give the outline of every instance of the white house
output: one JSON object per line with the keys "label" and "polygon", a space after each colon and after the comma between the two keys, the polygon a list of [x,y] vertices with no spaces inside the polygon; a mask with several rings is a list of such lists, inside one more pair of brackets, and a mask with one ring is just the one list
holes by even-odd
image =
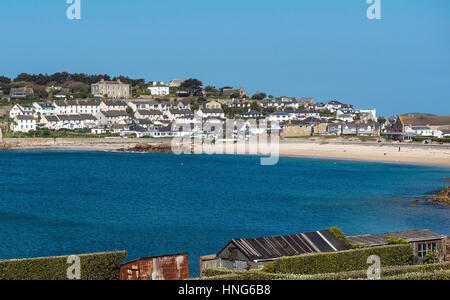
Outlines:
{"label": "white house", "polygon": [[121,124],[125,124],[127,119],[131,119],[126,111],[117,110],[113,110],[111,111],[100,111],[96,116],[98,120],[98,125],[104,125]]}
{"label": "white house", "polygon": [[197,115],[201,118],[203,119],[206,118],[219,118],[223,119],[225,118],[225,114],[223,110],[221,109],[212,109],[204,108],[197,111]]}
{"label": "white house", "polygon": [[31,115],[19,115],[15,116],[14,120],[11,124],[11,130],[15,132],[27,132],[36,130],[36,119]]}
{"label": "white house", "polygon": [[154,121],[159,120],[163,120],[164,118],[164,113],[158,110],[137,110],[134,115],[136,119],[145,119]]}
{"label": "white house", "polygon": [[56,129],[64,129],[73,130],[78,129],[93,128],[97,126],[97,119],[95,116],[91,115],[58,115],[57,117],[59,120],[57,127],[59,127]]}
{"label": "white house", "polygon": [[280,111],[281,112],[276,112],[268,115],[267,114],[266,119],[271,122],[284,122],[295,119],[295,115],[288,112]]}
{"label": "white house", "polygon": [[9,115],[11,119],[14,119],[16,116],[21,115],[33,115],[35,114],[35,110],[34,106],[24,105],[16,104],[10,111]]}
{"label": "white house", "polygon": [[157,81],[153,82],[151,86],[148,87],[151,93],[151,95],[158,96],[165,96],[169,95],[169,86],[166,85],[162,82],[155,82]]}
{"label": "white house", "polygon": [[38,103],[34,102],[33,105],[35,109],[35,116],[52,116],[56,115],[56,108],[53,103],[47,103],[49,102],[43,103]]}
{"label": "white house", "polygon": [[128,104],[123,101],[110,101],[104,100],[106,101],[102,101],[99,106],[99,111],[126,111]]}
{"label": "white house", "polygon": [[45,115],[41,117],[40,126],[43,127],[47,128],[50,130],[58,130],[59,128],[58,126],[59,120],[57,116]]}
{"label": "white house", "polygon": [[166,115],[170,121],[174,121],[175,120],[181,123],[186,123],[193,122],[194,117],[194,113],[190,110],[186,109],[169,109],[166,113]]}

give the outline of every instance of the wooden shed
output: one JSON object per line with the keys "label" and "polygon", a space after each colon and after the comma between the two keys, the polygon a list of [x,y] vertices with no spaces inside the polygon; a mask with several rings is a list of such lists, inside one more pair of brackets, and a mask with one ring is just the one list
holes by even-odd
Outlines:
{"label": "wooden shed", "polygon": [[170,255],[153,257],[149,257],[137,259],[124,264],[120,268],[119,280],[185,280],[189,279],[188,254],[176,254],[174,255]]}

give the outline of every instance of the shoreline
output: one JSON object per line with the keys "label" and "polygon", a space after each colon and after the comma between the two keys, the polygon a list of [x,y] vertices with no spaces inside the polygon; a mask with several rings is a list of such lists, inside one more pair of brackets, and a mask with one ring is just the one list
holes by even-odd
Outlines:
{"label": "shoreline", "polygon": [[[364,143],[326,142],[328,143],[289,140],[289,141],[280,141],[279,152],[280,157],[321,159],[332,160],[400,164],[442,167],[450,167],[450,146],[407,144],[386,144]],[[90,151],[123,153],[118,150],[122,148],[130,148],[142,143],[153,145],[171,143],[168,139],[156,140],[132,139],[127,140],[121,139],[93,140],[72,139],[50,140],[40,139],[34,140],[30,140],[20,139],[22,140],[4,141],[3,146],[8,145],[2,150],[21,151]]]}

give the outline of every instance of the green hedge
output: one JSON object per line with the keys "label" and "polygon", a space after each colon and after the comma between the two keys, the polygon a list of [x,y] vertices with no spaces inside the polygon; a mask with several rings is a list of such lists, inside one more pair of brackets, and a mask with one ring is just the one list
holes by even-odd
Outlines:
{"label": "green hedge", "polygon": [[[0,261],[0,280],[67,280],[67,270],[70,265],[66,263],[69,256],[62,256],[60,257],[36,258],[31,259],[9,260]],[[81,280],[118,280],[119,274],[120,264],[124,262],[127,256],[127,251],[99,253],[79,255],[81,263]]]}
{"label": "green hedge", "polygon": [[[203,280],[339,280],[362,279],[367,279],[367,271],[355,271],[339,273],[308,275],[280,274],[272,274],[259,271],[236,271],[224,269],[211,269],[205,271],[205,277],[201,278]],[[389,279],[412,273],[430,273],[446,271],[450,271],[450,262],[430,265],[410,266],[399,266],[382,268],[381,273],[382,279]]]}
{"label": "green hedge", "polygon": [[404,280],[402,281],[411,280],[415,280],[413,281],[422,280],[428,280],[426,281],[435,280],[450,280],[450,271],[446,270],[443,271],[425,272],[406,273],[408,274],[399,275],[385,278],[383,279],[386,280]]}
{"label": "green hedge", "polygon": [[412,263],[413,255],[413,248],[409,245],[392,245],[394,246],[372,247],[345,251],[326,253],[315,253],[292,257],[287,257],[278,259],[273,262],[268,264],[264,269],[265,272],[270,273],[299,274],[311,275],[318,274],[335,273],[360,270],[364,270],[368,268],[367,259],[374,254],[380,257],[382,267],[408,265]]}

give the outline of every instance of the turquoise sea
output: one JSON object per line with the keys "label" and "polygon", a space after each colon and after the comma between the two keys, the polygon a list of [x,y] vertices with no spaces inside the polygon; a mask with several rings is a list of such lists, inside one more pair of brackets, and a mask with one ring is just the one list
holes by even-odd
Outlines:
{"label": "turquoise sea", "polygon": [[[420,197],[443,188],[447,183],[440,178],[450,176],[449,168],[362,162],[291,158],[282,158],[277,166],[259,166],[260,158],[248,156],[177,156],[170,154],[137,154],[98,152],[33,151],[29,152],[10,151],[0,153],[0,259],[50,256],[118,250],[127,250],[129,260],[141,257],[185,252],[189,253],[191,275],[196,276],[199,272],[199,256],[216,253],[232,238],[257,237],[315,231],[337,226],[349,235],[387,232],[411,229],[427,229],[450,236],[450,208],[427,203]],[[417,207],[412,207],[414,199],[421,199]]]}

